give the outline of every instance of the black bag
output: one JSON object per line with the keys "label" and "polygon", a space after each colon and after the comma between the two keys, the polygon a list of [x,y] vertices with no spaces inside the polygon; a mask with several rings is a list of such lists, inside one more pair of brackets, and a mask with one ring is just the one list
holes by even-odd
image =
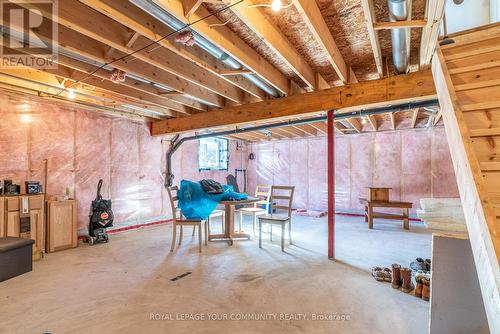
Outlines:
{"label": "black bag", "polygon": [[201,181],[200,182],[200,183],[204,192],[208,194],[219,194],[223,192],[223,188],[221,184],[219,182],[209,179],[205,179]]}
{"label": "black bag", "polygon": [[100,179],[98,183],[97,192],[96,198],[92,201],[90,217],[89,232],[89,236],[95,237],[94,231],[98,229],[102,229],[107,228],[113,226],[113,213],[111,209],[112,201],[103,199],[102,200],[101,189],[104,180]]}

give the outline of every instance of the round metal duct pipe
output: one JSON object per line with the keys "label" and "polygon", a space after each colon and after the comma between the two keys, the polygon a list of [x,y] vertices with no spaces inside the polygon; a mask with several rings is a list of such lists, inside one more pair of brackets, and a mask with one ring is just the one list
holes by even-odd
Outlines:
{"label": "round metal duct pipe", "polygon": [[[410,28],[401,28],[397,29],[391,29],[392,56],[396,74],[403,74],[408,72],[410,63]],[[391,22],[400,21],[404,21],[411,17],[412,0],[388,0],[389,18]]]}

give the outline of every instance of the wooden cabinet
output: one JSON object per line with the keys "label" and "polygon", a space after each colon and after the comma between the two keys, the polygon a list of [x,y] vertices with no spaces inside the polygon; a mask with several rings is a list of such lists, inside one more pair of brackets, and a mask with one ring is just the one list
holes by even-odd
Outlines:
{"label": "wooden cabinet", "polygon": [[77,247],[78,242],[77,237],[77,205],[75,200],[55,201],[49,200],[47,203],[47,243],[46,248],[47,252],[53,252],[65,249]]}
{"label": "wooden cabinet", "polygon": [[[3,235],[8,236],[29,238],[35,241],[33,248],[33,260],[40,259],[42,254],[45,250],[45,213],[44,202],[45,196],[42,194],[35,194],[33,195],[7,195],[0,198],[0,226],[3,226]],[[0,227],[0,236],[2,236],[2,227]]]}

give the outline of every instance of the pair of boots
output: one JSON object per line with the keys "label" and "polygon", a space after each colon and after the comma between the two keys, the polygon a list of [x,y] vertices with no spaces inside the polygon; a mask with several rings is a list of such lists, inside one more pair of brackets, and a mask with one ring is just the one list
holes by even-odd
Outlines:
{"label": "pair of boots", "polygon": [[418,273],[416,276],[416,281],[415,296],[421,298],[426,301],[430,301],[430,277],[427,275],[423,273]]}
{"label": "pair of boots", "polygon": [[409,268],[403,268],[398,264],[393,264],[392,267],[392,285],[391,283],[392,288],[397,289],[401,288],[402,292],[408,293],[412,291],[415,287],[412,281],[412,270]]}

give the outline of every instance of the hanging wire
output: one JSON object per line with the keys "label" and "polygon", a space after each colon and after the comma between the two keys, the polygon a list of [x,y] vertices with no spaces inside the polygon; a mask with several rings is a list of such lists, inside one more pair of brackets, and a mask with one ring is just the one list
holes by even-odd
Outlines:
{"label": "hanging wire", "polygon": [[[170,37],[175,34],[180,32],[187,28],[218,14],[235,6],[243,2],[245,0],[239,0],[238,2],[228,5],[205,16],[197,20],[190,23],[185,24],[182,28],[176,30],[140,48],[111,61],[104,63],[84,77],[74,82],[70,85],[61,89],[58,93],[54,94],[48,94],[43,97],[59,97],[63,92],[67,91],[77,84],[89,78],[103,68],[112,64],[119,61],[124,60],[129,57],[154,45]],[[157,48],[153,49],[156,50]]]}

